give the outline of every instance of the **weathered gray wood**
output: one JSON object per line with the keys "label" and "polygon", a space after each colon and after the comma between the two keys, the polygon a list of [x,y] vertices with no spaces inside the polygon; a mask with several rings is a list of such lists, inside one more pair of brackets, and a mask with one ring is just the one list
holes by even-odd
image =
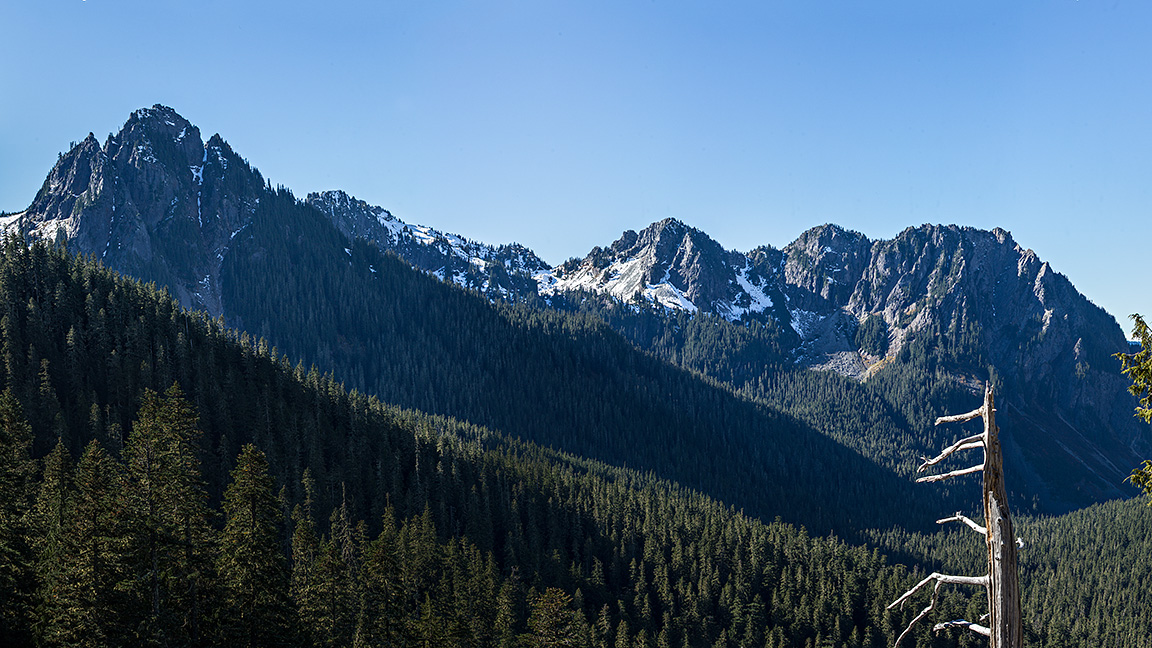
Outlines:
{"label": "weathered gray wood", "polygon": [[987,535],[987,529],[984,527],[979,525],[969,518],[958,512],[953,516],[937,520],[937,524],[942,524],[953,521],[958,521],[963,523],[981,535]]}
{"label": "weathered gray wood", "polygon": [[977,633],[986,636],[990,636],[990,629],[985,626],[963,620],[956,620],[936,624],[932,630],[937,631],[947,628],[956,627],[963,627]]}
{"label": "weathered gray wood", "polygon": [[917,478],[916,483],[927,483],[941,481],[955,477],[983,471],[985,468],[984,464],[969,467],[969,468],[952,471],[948,473]]}
{"label": "weathered gray wood", "polygon": [[939,425],[944,423],[957,422],[962,422],[974,419],[983,415],[983,407],[964,414],[940,417],[936,419],[935,425]]}
{"label": "weathered gray wood", "polygon": [[987,592],[989,611],[981,620],[988,619],[989,625],[985,626],[963,620],[950,621],[936,624],[934,630],[952,627],[963,627],[989,638],[991,648],[1023,648],[1023,632],[1017,569],[1017,551],[1022,546],[1015,537],[1007,501],[992,388],[987,386],[983,407],[966,414],[938,418],[936,424],[971,420],[981,416],[984,421],[984,433],[959,440],[920,466],[920,471],[939,462],[956,451],[983,446],[985,457],[983,464],[942,474],[919,478],[916,482],[931,482],[983,471],[983,500],[985,512],[985,526],[981,526],[959,513],[937,522],[960,521],[983,535],[986,541],[989,571],[984,577],[948,576],[934,572],[888,606],[890,610],[906,601],[928,582],[936,581],[931,602],[917,615],[896,640],[896,647],[908,635],[915,624],[935,609],[940,585],[946,583],[983,585]]}
{"label": "weathered gray wood", "polygon": [[991,648],[1021,648],[1023,644],[1022,619],[1017,569],[1017,544],[1008,506],[1002,466],[1002,456],[995,416],[994,397],[990,386],[985,393],[984,415],[986,456],[983,487],[990,582],[988,587],[990,643]]}
{"label": "weathered gray wood", "polygon": [[[931,459],[925,458],[923,462],[916,472],[922,472],[927,468],[937,464],[955,452],[962,450],[971,449],[982,447],[983,443],[983,434],[978,434],[961,440],[946,448],[937,456]],[[938,419],[936,424],[938,424],[944,419]]]}
{"label": "weathered gray wood", "polygon": [[[988,577],[973,577],[948,575],[935,572],[924,579],[898,599],[886,608],[890,610],[900,606],[927,583],[935,581],[935,585],[929,605],[922,609],[898,637],[894,645],[898,646],[908,636],[915,624],[935,609],[938,599],[940,586],[945,583],[971,585],[988,586]],[[948,624],[966,624],[970,626],[976,625],[963,621],[955,621]],[[982,628],[982,626],[975,626],[975,628]]]}

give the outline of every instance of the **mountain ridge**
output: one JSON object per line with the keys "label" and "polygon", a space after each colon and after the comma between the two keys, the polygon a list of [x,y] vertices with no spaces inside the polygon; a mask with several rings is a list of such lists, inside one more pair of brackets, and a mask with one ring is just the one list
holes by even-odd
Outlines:
{"label": "mountain ridge", "polygon": [[[359,264],[353,241],[362,238],[436,277],[493,298],[575,309],[586,299],[602,299],[634,310],[709,315],[740,324],[769,323],[779,327],[779,342],[794,367],[835,371],[859,381],[880,380],[918,354],[938,355],[937,370],[951,390],[970,391],[983,380],[998,382],[1007,396],[1000,402],[1021,421],[1020,439],[1006,442],[1035,488],[1052,490],[1054,500],[1083,503],[1123,495],[1127,467],[1152,452],[1152,433],[1131,419],[1130,398],[1109,354],[1129,350],[1116,321],[1077,292],[1070,281],[1004,231],[945,225],[911,226],[890,240],[876,240],[830,223],[812,228],[781,249],[764,244],[745,253],[726,250],[702,231],[675,219],[664,219],[637,232],[626,231],[610,245],[552,268],[521,245],[492,246],[403,221],[342,191],[311,194],[300,203],[335,230],[328,234],[318,222],[308,225],[321,237],[343,237],[347,264]],[[224,316],[260,335],[269,324],[229,312],[225,294],[233,259],[261,205],[275,194],[270,185],[217,134],[204,143],[197,128],[170,109],[160,105],[134,112],[122,130],[101,145],[90,135],[61,157],[27,211],[5,217],[5,226],[26,236],[63,242],[77,252],[94,255],[117,271],[168,286],[182,305]],[[317,340],[313,359],[322,362],[348,340]],[[1066,488],[1057,482],[1068,469],[1084,480]],[[911,389],[907,375],[885,388],[900,394]],[[274,239],[266,245],[246,248],[245,255],[265,255]],[[302,238],[304,233],[287,229],[281,235]]]}

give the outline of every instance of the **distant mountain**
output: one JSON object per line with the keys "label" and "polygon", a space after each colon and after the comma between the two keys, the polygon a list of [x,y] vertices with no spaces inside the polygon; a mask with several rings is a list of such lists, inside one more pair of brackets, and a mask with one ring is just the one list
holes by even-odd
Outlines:
{"label": "distant mountain", "polygon": [[218,134],[203,142],[199,129],[171,109],[159,105],[133,112],[120,132],[100,145],[91,133],[58,161],[27,211],[8,218],[7,227],[42,239],[66,241],[70,249],[100,258],[109,268],[167,286],[183,305],[221,315],[219,270],[233,237],[248,224],[266,186],[261,175],[240,158]]}
{"label": "distant mountain", "polygon": [[[1021,487],[1057,509],[1126,493],[1121,483],[1141,458],[1152,455],[1150,428],[1132,417],[1134,403],[1113,354],[1130,350],[1117,321],[1078,292],[1069,280],[1002,230],[985,231],[967,227],[930,225],[906,229],[893,239],[876,241],[831,224],[813,228],[779,251],[765,245],[745,254],[727,251],[703,233],[674,220],[664,220],[638,233],[626,232],[609,249],[595,248],[583,259],[556,267],[540,284],[545,295],[578,289],[611,296],[631,304],[652,303],[670,311],[705,312],[734,322],[770,319],[795,331],[798,337],[780,336],[797,366],[829,370],[862,381],[890,366],[889,375],[926,353],[934,358],[931,368],[943,391],[975,394],[983,380],[995,380],[1004,394],[1000,402],[1013,432],[1005,441]],[[877,377],[892,403],[919,391],[910,381],[927,380],[928,376]],[[930,409],[940,403],[923,402],[920,409]],[[705,371],[716,362],[705,362],[696,367]]]}
{"label": "distant mountain", "polygon": [[305,202],[325,214],[343,235],[351,239],[362,237],[375,243],[382,249],[394,252],[412,264],[445,280],[494,298],[513,298],[535,293],[536,285],[534,275],[547,271],[548,266],[530,250],[519,244],[492,246],[468,240],[455,234],[443,233],[426,226],[406,224],[381,207],[374,207],[341,191],[327,191],[308,195]]}
{"label": "distant mountain", "polygon": [[[641,348],[673,362],[733,383],[733,387],[792,409],[805,402],[833,402],[844,388],[887,403],[885,416],[906,440],[900,448],[931,452],[937,441],[921,421],[993,379],[1002,389],[1007,457],[1023,492],[1036,494],[1045,510],[1064,510],[1128,493],[1121,481],[1139,460],[1152,454],[1152,432],[1131,417],[1133,402],[1111,354],[1129,349],[1116,321],[1078,293],[1069,281],[1002,231],[926,224],[879,242],[831,224],[813,228],[781,249],[763,245],[745,253],[726,250],[704,232],[669,218],[553,268],[521,245],[490,246],[424,226],[406,224],[388,212],[338,191],[311,194],[302,202],[273,188],[217,134],[204,143],[198,129],[171,109],[160,105],[134,112],[122,130],[100,145],[92,135],[62,155],[27,211],[3,218],[6,229],[65,243],[76,252],[93,255],[115,270],[167,286],[184,306],[200,308],[272,341],[294,356],[339,372],[354,387],[405,394],[412,406],[463,416],[447,406],[461,397],[429,387],[447,367],[485,356],[430,320],[387,343],[420,348],[445,341],[441,367],[385,386],[389,358],[365,355],[380,348],[389,314],[364,310],[372,276],[383,268],[378,251],[391,252],[428,274],[491,298],[578,309],[592,297],[621,311],[647,315]],[[684,339],[676,315],[691,314],[769,331],[772,362],[743,354],[733,370],[732,335]],[[833,370],[859,386],[842,388],[827,381],[801,399],[799,384],[779,364],[789,367]],[[869,431],[860,426],[846,443],[888,468],[909,460],[893,456],[890,439],[865,439]],[[809,413],[833,437],[844,429],[838,418]],[[448,377],[455,390],[465,389],[454,374]],[[412,307],[434,311],[441,306],[430,303]]]}
{"label": "distant mountain", "polygon": [[541,293],[549,294],[578,290],[606,293],[626,302],[657,304],[671,310],[700,311],[718,314],[730,320],[770,314],[786,317],[780,306],[785,301],[774,276],[780,269],[766,261],[755,262],[744,255],[726,250],[704,233],[673,219],[665,219],[646,228],[639,233],[627,231],[608,248],[595,248],[581,261],[570,260],[540,278]]}

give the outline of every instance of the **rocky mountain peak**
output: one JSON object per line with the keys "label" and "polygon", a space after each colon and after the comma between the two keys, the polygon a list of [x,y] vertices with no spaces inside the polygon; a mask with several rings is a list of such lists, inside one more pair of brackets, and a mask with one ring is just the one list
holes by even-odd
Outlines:
{"label": "rocky mountain peak", "polygon": [[348,238],[362,237],[373,242],[382,249],[393,251],[415,266],[463,287],[476,290],[492,297],[508,298],[523,297],[537,292],[536,281],[532,276],[547,269],[547,265],[530,250],[518,244],[493,246],[473,241],[455,234],[441,232],[426,226],[404,223],[385,209],[355,198],[340,189],[308,194],[306,203],[318,210]]}
{"label": "rocky mountain peak", "polygon": [[138,168],[151,164],[175,167],[185,167],[202,163],[204,146],[199,129],[169,107],[158,104],[149,109],[141,109],[133,112],[114,140],[120,146],[115,146],[115,151],[109,151],[109,155],[119,155]]}
{"label": "rocky mountain peak", "polygon": [[31,206],[10,226],[28,235],[59,240],[75,250],[100,257],[106,265],[127,274],[167,285],[183,304],[220,313],[219,268],[231,236],[248,223],[264,189],[264,180],[241,160],[218,134],[203,143],[199,129],[169,107],[158,105],[133,112],[122,128],[101,147],[92,133],[60,158]]}
{"label": "rocky mountain peak", "polygon": [[547,294],[575,290],[605,293],[627,302],[641,301],[671,309],[714,312],[736,320],[749,313],[760,314],[774,302],[763,290],[766,283],[761,271],[753,267],[745,256],[726,250],[707,234],[676,219],[667,218],[650,225],[639,232],[627,230],[608,248],[595,247],[581,260],[573,259],[552,270],[546,281],[541,280],[541,291]]}
{"label": "rocky mountain peak", "polygon": [[827,224],[804,231],[795,241],[784,248],[784,278],[786,283],[802,290],[787,293],[797,308],[816,311],[827,309],[831,304],[843,302],[853,291],[856,280],[868,262],[871,241],[861,233],[844,229],[835,225]]}

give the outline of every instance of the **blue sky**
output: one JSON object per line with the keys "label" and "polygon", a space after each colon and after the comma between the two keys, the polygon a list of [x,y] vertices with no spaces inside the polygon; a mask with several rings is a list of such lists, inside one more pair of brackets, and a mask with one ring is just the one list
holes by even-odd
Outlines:
{"label": "blue sky", "polygon": [[267,177],[300,195],[339,187],[402,218],[491,243],[520,241],[554,264],[667,216],[701,228],[730,249],[785,245],[808,227],[830,222],[882,239],[923,222],[1006,228],[1128,328],[1128,313],[1152,315],[1147,246],[1152,234],[1152,3],[1056,0],[1044,2],[918,1],[722,1],[316,2],[128,0],[6,0],[0,7],[0,210],[26,208],[59,154],[92,130],[102,140],[136,108],[169,104],[209,135],[218,132]]}

